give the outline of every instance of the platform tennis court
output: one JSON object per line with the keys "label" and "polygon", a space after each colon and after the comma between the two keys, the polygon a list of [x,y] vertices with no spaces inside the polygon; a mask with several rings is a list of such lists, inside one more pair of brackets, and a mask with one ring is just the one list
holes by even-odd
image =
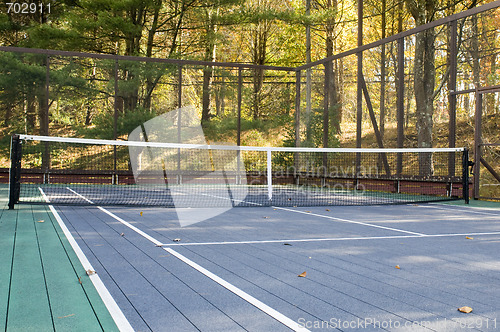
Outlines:
{"label": "platform tennis court", "polygon": [[[500,306],[499,272],[500,268],[500,209],[494,204],[484,207],[440,204],[343,207],[259,207],[232,209],[214,218],[186,227],[179,226],[174,209],[147,207],[55,206],[52,214],[47,205],[20,205],[16,228],[31,222],[36,228],[50,224],[61,234],[59,223],[65,225],[93,269],[89,276],[73,254],[69,254],[72,264],[81,268],[78,277],[60,287],[81,287],[78,279],[91,286],[88,279],[99,277],[112,299],[104,297],[105,306],[112,309],[114,320],[120,329],[132,328],[137,331],[282,331],[290,330],[443,331],[473,330],[492,331],[498,329]],[[10,292],[2,291],[2,313],[9,331],[16,330],[16,311],[30,309],[15,304],[15,284],[19,274],[12,273],[2,285],[11,284]],[[94,314],[99,322],[108,315],[99,297],[86,299],[76,298],[73,302],[85,302],[103,310]],[[49,309],[56,305],[50,283],[44,282],[47,290],[37,290],[49,298]],[[2,217],[2,238],[10,236],[5,230],[14,220],[4,218],[6,211]],[[474,308],[471,314],[460,313],[457,309],[463,306]],[[47,219],[42,223],[36,223],[38,213],[45,213]],[[18,256],[14,255],[12,270],[18,268]],[[29,215],[31,209],[31,221],[24,221],[19,215]],[[52,313],[52,321],[59,323],[62,319]],[[15,253],[26,248],[14,245]],[[9,266],[7,256],[1,265]],[[65,319],[77,319],[76,315]]]}

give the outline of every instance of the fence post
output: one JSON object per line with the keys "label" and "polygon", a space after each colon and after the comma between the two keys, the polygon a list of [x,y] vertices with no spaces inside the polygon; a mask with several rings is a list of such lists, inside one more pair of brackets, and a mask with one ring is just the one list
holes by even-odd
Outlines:
{"label": "fence post", "polygon": [[482,130],[482,101],[483,95],[477,89],[476,92],[475,118],[474,148],[474,159],[473,184],[473,195],[474,199],[479,199],[480,177],[480,160],[481,156]]}
{"label": "fence post", "polygon": [[[449,97],[449,148],[455,148],[456,142],[456,117],[457,95],[450,92],[455,92],[457,87],[457,21],[453,21],[450,25],[451,32],[450,35],[450,64],[449,89],[450,93],[448,99]],[[455,167],[455,160],[454,155],[450,154],[448,162],[449,175],[453,174]]]}
{"label": "fence post", "polygon": [[[397,147],[401,149],[404,145],[404,89],[405,85],[404,78],[404,68],[405,62],[404,53],[405,43],[403,37],[398,40],[398,50],[397,59],[398,63],[397,68],[397,102]],[[397,158],[397,169],[396,171],[397,175],[401,175],[402,172],[403,158],[402,154],[398,153]]]}

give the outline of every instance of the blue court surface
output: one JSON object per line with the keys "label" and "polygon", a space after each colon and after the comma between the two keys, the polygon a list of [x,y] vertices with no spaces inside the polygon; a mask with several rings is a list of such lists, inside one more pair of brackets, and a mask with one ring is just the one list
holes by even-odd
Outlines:
{"label": "blue court surface", "polygon": [[[290,331],[500,331],[500,209],[457,205],[434,204],[410,205],[344,207],[240,207],[231,209],[210,219],[184,227],[179,226],[175,209],[147,207],[55,206],[54,212],[66,226],[111,297],[105,301],[115,302],[118,307],[112,314],[121,330],[150,331]],[[211,213],[207,210],[183,210],[184,215]],[[466,306],[472,308],[472,313],[463,313],[457,309]]]}

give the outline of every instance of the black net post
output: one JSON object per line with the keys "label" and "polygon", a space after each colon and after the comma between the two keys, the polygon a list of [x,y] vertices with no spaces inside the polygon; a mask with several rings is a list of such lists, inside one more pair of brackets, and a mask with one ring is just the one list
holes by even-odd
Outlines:
{"label": "black net post", "polygon": [[466,204],[469,204],[469,164],[470,166],[469,157],[469,152],[467,148],[465,148],[462,155],[462,180],[463,198]]}
{"label": "black net post", "polygon": [[21,160],[22,147],[20,137],[17,135],[13,135],[11,139],[11,161],[9,191],[9,204],[8,202],[9,209],[14,209],[14,205],[19,201],[20,191]]}

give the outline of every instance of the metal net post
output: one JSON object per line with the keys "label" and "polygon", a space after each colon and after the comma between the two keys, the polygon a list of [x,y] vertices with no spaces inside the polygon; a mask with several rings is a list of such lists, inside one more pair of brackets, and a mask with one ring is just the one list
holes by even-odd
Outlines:
{"label": "metal net post", "polygon": [[20,139],[18,135],[13,135],[11,141],[11,165],[10,172],[9,195],[9,204],[8,202],[9,209],[14,209],[14,205],[19,201],[20,191],[21,160],[22,148]]}

